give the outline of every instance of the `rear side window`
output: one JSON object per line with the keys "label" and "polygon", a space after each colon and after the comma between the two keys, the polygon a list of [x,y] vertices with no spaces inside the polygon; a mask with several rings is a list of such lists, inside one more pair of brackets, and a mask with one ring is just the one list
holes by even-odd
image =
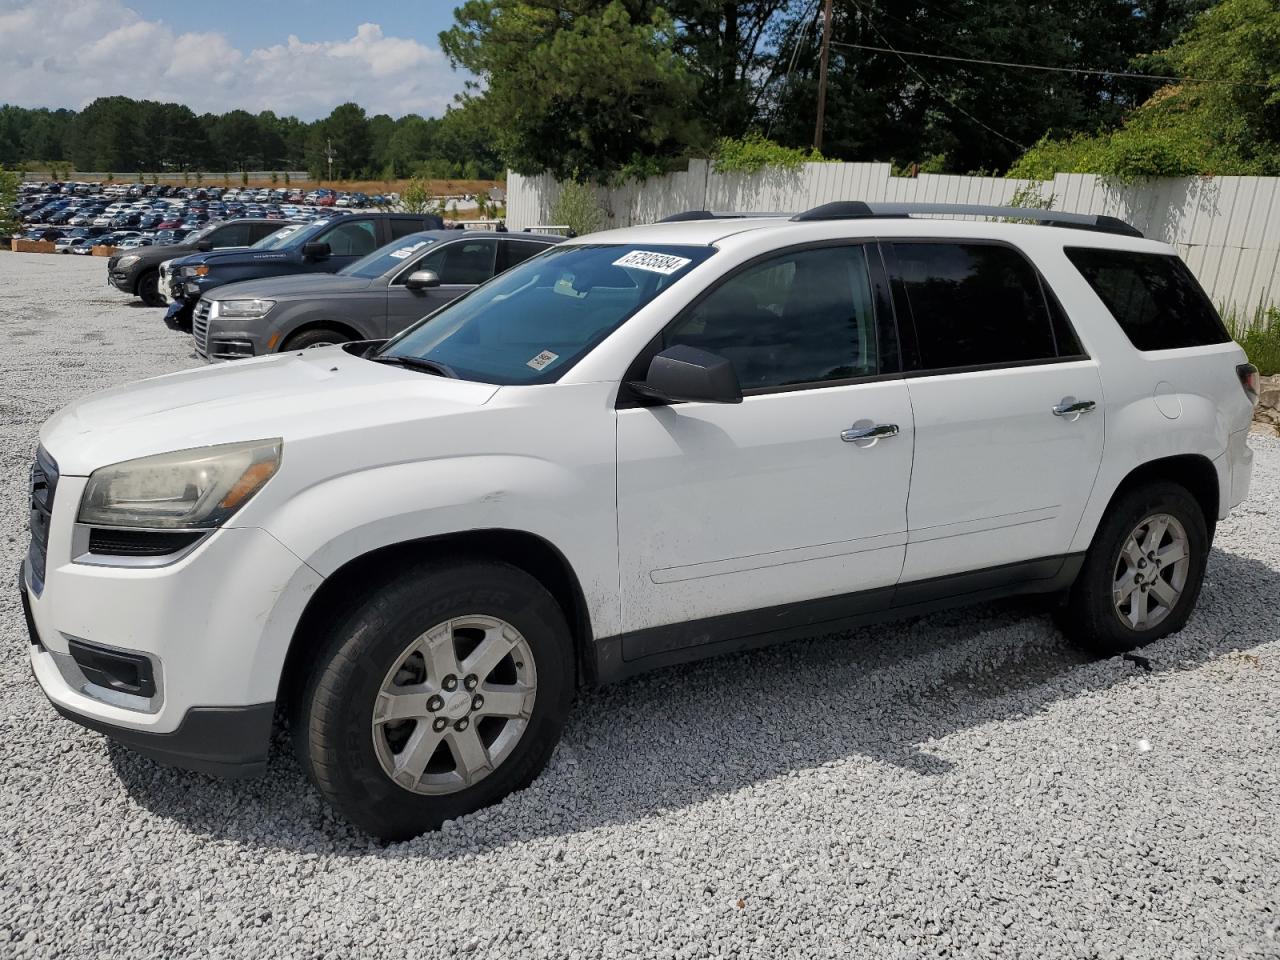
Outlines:
{"label": "rear side window", "polygon": [[524,240],[503,240],[500,245],[497,272],[502,272],[546,250],[551,244]]}
{"label": "rear side window", "polygon": [[1182,260],[1178,256],[1089,248],[1066,248],[1065,253],[1104,304],[1135,347],[1144,351],[1200,346],[1227,342],[1230,338],[1211,302]]}
{"label": "rear side window", "polygon": [[929,242],[891,244],[913,318],[921,370],[932,370],[1051,360],[1058,357],[1051,320],[1036,271],[1022,255],[1008,247],[989,244]]}
{"label": "rear side window", "polygon": [[430,225],[421,220],[405,218],[394,218],[389,221],[392,239],[398,239],[426,229],[430,229]]}

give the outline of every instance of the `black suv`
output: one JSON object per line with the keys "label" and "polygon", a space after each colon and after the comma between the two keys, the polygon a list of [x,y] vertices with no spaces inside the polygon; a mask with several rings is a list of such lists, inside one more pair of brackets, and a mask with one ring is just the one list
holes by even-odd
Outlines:
{"label": "black suv", "polygon": [[194,306],[204,292],[227,283],[269,277],[308,273],[334,273],[388,243],[422,231],[443,229],[442,217],[432,214],[361,213],[357,214],[338,214],[329,219],[316,221],[273,240],[271,244],[240,250],[218,251],[187,256],[171,264],[169,269],[171,305],[164,319],[171,328],[189,330]]}
{"label": "black suv", "polygon": [[212,222],[185,237],[180,244],[134,248],[111,256],[107,263],[109,283],[124,292],[141,298],[147,306],[159,307],[165,305],[166,299],[159,287],[159,268],[164,261],[181,257],[196,252],[231,247],[244,247],[249,246],[285,226],[285,220],[246,219]]}

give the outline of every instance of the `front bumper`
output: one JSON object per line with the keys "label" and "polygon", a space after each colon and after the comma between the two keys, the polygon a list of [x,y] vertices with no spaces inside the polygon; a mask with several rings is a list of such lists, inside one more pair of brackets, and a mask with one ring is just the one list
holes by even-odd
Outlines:
{"label": "front bumper", "polygon": [[[30,658],[37,681],[59,713],[153,757],[181,766],[226,775],[253,773],[265,763],[273,709],[285,656],[296,624],[322,578],[263,529],[234,528],[215,531],[189,553],[165,567],[98,566],[71,561],[73,519],[64,504],[79,502],[85,478],[60,478],[50,535],[43,588],[37,596],[25,563],[21,588],[31,637]],[[155,682],[142,695],[107,685],[101,673],[80,667],[76,644],[147,663]]]}
{"label": "front bumper", "polygon": [[110,285],[123,292],[130,294],[135,293],[135,278],[130,271],[113,270],[109,272],[108,278]]}

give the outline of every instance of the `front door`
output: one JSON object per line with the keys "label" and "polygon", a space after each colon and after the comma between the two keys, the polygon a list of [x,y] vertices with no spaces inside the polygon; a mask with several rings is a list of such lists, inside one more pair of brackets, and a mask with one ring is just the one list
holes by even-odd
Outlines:
{"label": "front door", "polygon": [[[876,322],[887,313],[878,255],[874,246],[844,245],[802,249],[771,256],[733,274],[668,325],[659,348],[687,343],[731,359],[746,397],[741,404],[684,403],[624,408],[618,411],[618,490],[621,615],[624,657],[631,660],[709,641],[717,630],[701,631],[692,622],[734,614],[737,635],[772,630],[779,606],[865,591],[884,605],[902,567],[906,540],[906,505],[912,458],[913,424],[906,382],[880,375],[897,361],[882,358]],[[682,623],[681,636],[655,637],[653,628]],[[762,622],[752,623],[747,611],[761,611]],[[858,439],[879,426],[879,439]]]}
{"label": "front door", "polygon": [[[491,278],[494,274],[498,243],[497,238],[473,236],[439,242],[398,274],[389,286],[387,335],[392,337],[401,330]],[[410,273],[420,270],[434,271],[440,279],[440,286],[418,290],[408,290],[403,283]]]}
{"label": "front door", "polygon": [[899,315],[913,360],[907,378],[917,434],[908,512],[909,538],[901,594],[909,597],[909,582],[999,567],[1012,580],[1051,577],[1072,539],[1099,469],[1103,440],[1103,400],[1097,362],[1085,355],[1064,313],[1027,259],[1011,245],[965,241],[887,243],[886,258],[899,279]]}

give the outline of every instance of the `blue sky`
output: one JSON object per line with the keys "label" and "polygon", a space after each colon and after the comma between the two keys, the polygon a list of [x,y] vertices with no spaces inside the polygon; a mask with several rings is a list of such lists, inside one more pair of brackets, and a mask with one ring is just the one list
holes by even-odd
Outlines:
{"label": "blue sky", "polygon": [[27,106],[80,108],[98,96],[115,94],[187,104],[197,111],[269,110],[310,120],[327,114],[336,105],[352,99],[372,113],[440,115],[462,88],[467,76],[452,69],[439,49],[438,34],[452,23],[453,0],[343,2],[337,0],[220,0],[215,4],[191,4],[166,0],[0,0],[0,101]]}
{"label": "blue sky", "polygon": [[341,0],[221,0],[215,4],[186,4],[169,0],[127,0],[127,5],[149,20],[163,21],[178,31],[216,29],[238,47],[262,47],[281,42],[292,32],[308,43],[352,36],[362,22],[378,23],[386,35],[408,37],[436,48],[438,33],[453,24],[452,10],[463,0],[367,0],[357,3]]}

